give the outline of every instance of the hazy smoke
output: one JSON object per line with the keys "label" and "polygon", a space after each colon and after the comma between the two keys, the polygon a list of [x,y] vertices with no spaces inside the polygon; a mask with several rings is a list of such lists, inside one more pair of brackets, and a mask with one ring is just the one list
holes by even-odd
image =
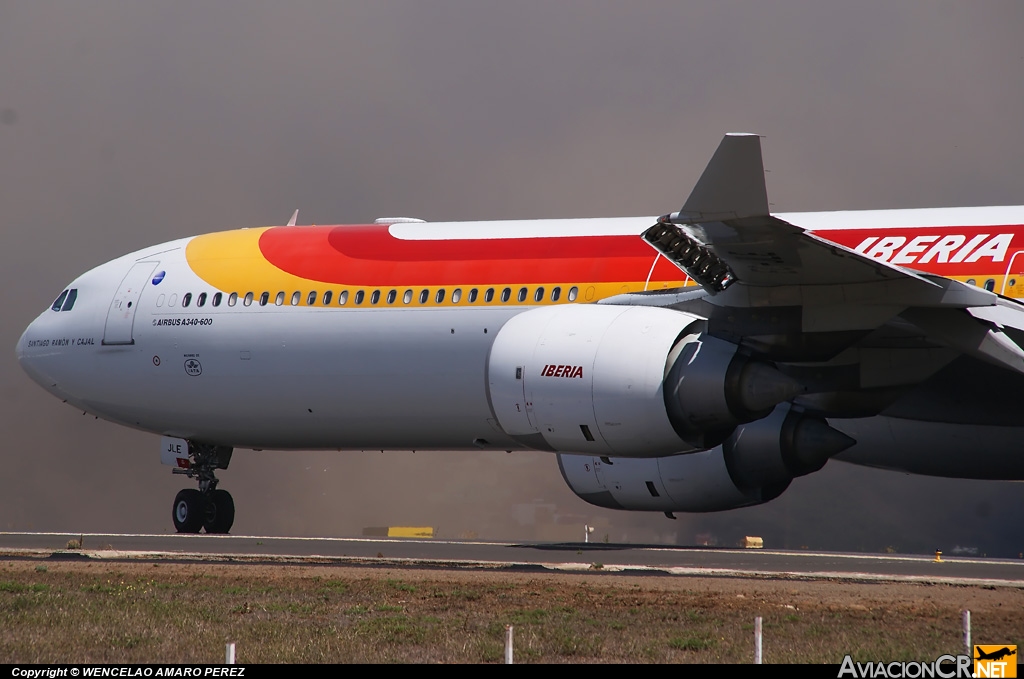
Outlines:
{"label": "hazy smoke", "polygon": [[[763,132],[770,194],[778,210],[840,209],[1024,202],[1021,133],[1024,7],[1015,2],[935,8],[928,2],[868,3],[833,8],[814,3],[651,2],[629,7],[589,2],[409,2],[264,4],[7,3],[0,8],[0,218],[2,229],[0,364],[5,452],[0,481],[0,528],[170,531],[170,501],[181,482],[158,465],[157,438],[86,418],[37,389],[17,368],[12,349],[22,329],[76,274],[124,252],[189,234],[285,221],[296,206],[303,223],[356,222],[387,214],[446,219],[652,214],[677,209],[725,131]],[[771,545],[916,549],[973,544],[1005,555],[1024,550],[1023,497],[1019,485],[922,479],[831,464],[768,506],[707,517],[667,518],[599,511],[575,499],[563,485],[552,457],[541,454],[280,454],[239,452],[224,479],[240,506],[236,532],[342,535],[393,522],[437,525],[444,533],[519,538],[554,536],[535,525],[596,523],[612,539],[694,541],[698,534],[728,542],[745,533],[762,533]]]}

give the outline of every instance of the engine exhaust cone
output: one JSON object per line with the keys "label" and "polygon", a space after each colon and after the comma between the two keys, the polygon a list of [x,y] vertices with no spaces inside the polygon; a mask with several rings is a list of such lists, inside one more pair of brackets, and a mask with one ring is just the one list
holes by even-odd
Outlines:
{"label": "engine exhaust cone", "polygon": [[831,457],[856,444],[854,439],[831,427],[824,421],[810,417],[804,417],[798,421],[792,435],[791,443],[788,447],[787,465],[796,476],[801,476],[820,470]]}

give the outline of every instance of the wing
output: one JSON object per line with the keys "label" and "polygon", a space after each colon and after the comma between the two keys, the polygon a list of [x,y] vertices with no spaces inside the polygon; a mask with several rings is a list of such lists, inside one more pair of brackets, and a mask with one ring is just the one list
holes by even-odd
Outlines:
{"label": "wing", "polygon": [[726,135],[681,210],[664,216],[642,234],[643,239],[697,282],[706,294],[656,292],[645,295],[624,295],[611,303],[653,304],[698,311],[709,319],[709,332],[777,360],[827,361],[860,344],[870,334],[874,341],[922,349],[947,348],[1024,373],[1024,352],[1013,337],[1024,338],[1024,307],[990,292],[939,276],[919,273],[869,257],[829,241],[769,213],[759,136],[748,134]]}

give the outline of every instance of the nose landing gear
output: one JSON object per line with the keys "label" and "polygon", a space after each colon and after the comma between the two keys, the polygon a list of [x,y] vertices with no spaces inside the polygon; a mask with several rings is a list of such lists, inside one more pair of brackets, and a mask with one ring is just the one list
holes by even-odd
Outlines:
{"label": "nose landing gear", "polygon": [[209,534],[225,534],[229,532],[234,520],[235,509],[232,497],[228,492],[217,488],[218,480],[214,473],[216,469],[226,469],[230,460],[232,449],[228,447],[203,444],[188,441],[189,468],[174,468],[173,473],[185,475],[190,478],[198,478],[199,489],[183,489],[175,497],[172,513],[173,522],[178,533],[197,533],[204,529]]}

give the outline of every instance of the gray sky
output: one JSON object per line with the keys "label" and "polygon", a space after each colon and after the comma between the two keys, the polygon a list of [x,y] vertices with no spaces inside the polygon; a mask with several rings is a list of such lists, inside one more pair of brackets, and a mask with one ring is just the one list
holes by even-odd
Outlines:
{"label": "gray sky", "polygon": [[[414,2],[319,3],[95,2],[0,3],[0,291],[4,313],[0,342],[4,467],[0,475],[0,528],[170,531],[170,501],[181,483],[158,464],[157,438],[84,417],[38,389],[18,368],[12,350],[22,329],[78,272],[152,243],[203,232],[283,222],[297,206],[303,223],[344,223],[400,214],[443,220],[653,214],[677,209],[725,131],[763,133],[770,198],[778,211],[1023,203],[1024,7],[1021,3],[860,2],[825,6],[818,2]],[[510,508],[533,501],[607,525],[612,538],[659,539],[677,532],[684,542],[700,531],[732,536],[756,527],[783,540],[824,544],[843,534],[851,547],[899,540],[892,513],[903,516],[917,540],[969,540],[1011,529],[1015,545],[1023,543],[1021,486],[918,479],[831,464],[821,474],[799,480],[782,499],[763,508],[679,520],[598,511],[577,500],[563,486],[552,457],[543,454],[289,455],[240,452],[222,477],[239,505],[236,533],[351,534],[368,524],[425,523],[484,537],[527,537]]]}

